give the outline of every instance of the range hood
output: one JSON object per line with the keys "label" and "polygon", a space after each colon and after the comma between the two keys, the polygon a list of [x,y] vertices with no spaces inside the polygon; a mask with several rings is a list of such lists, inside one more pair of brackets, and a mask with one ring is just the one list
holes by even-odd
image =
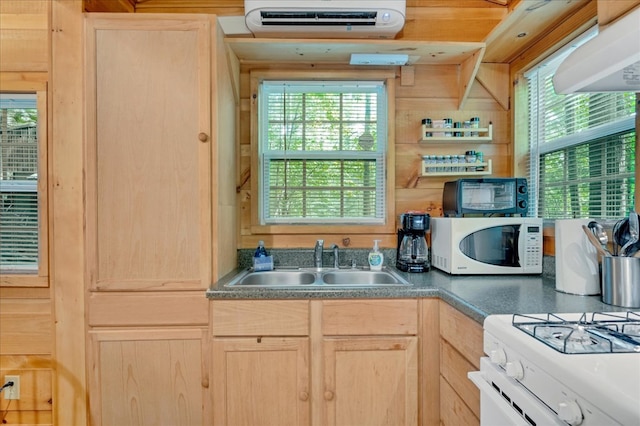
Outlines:
{"label": "range hood", "polygon": [[596,36],[579,47],[566,58],[558,68],[553,79],[554,87],[557,93],[564,94],[578,92],[611,92],[615,91],[636,92],[640,91],[640,6],[634,10],[600,31]]}

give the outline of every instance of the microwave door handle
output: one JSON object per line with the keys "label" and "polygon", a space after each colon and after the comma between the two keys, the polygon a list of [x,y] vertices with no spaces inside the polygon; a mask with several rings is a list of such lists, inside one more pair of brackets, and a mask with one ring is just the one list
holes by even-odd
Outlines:
{"label": "microwave door handle", "polygon": [[515,254],[516,258],[515,261],[517,266],[522,266],[521,261],[524,257],[524,251],[525,239],[522,235],[522,230],[524,225],[517,225],[517,228],[515,232],[515,245],[517,249]]}

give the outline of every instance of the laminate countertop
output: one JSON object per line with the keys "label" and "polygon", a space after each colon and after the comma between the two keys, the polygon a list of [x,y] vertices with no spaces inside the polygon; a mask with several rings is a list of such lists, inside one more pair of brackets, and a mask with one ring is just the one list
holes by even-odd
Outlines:
{"label": "laminate countertop", "polygon": [[363,298],[383,299],[390,298],[415,298],[438,297],[481,324],[487,315],[498,314],[570,313],[627,311],[631,309],[609,305],[602,302],[600,296],[582,296],[568,294],[556,291],[554,278],[545,276],[509,275],[491,275],[453,276],[432,268],[428,273],[406,273],[391,268],[412,284],[407,286],[368,288],[303,288],[271,288],[225,287],[242,269],[238,269],[228,274],[213,285],[206,293],[208,299],[330,299]]}

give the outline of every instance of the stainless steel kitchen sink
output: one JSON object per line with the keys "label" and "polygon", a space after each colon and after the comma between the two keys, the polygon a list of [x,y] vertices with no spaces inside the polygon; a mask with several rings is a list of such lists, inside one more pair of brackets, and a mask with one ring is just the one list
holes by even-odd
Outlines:
{"label": "stainless steel kitchen sink", "polygon": [[342,270],[344,271],[327,272],[322,275],[323,283],[327,285],[374,285],[372,286],[389,285],[408,284],[398,276],[386,271],[351,270]]}
{"label": "stainless steel kitchen sink", "polygon": [[231,280],[225,287],[244,287],[293,288],[297,287],[304,288],[312,288],[360,287],[358,288],[393,286],[410,286],[411,284],[393,271],[385,268],[381,271],[372,271],[364,269],[306,268],[284,269],[279,270],[255,272],[250,269],[243,271]]}
{"label": "stainless steel kitchen sink", "polygon": [[303,286],[315,284],[317,279],[316,274],[309,272],[297,270],[276,270],[272,271],[264,271],[258,272],[248,271],[236,279],[230,282],[227,286],[258,286],[262,287],[283,286]]}

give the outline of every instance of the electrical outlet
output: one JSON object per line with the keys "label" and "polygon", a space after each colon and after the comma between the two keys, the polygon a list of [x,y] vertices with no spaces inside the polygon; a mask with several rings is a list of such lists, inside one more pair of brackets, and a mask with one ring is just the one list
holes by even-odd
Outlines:
{"label": "electrical outlet", "polygon": [[5,375],[3,384],[9,382],[13,382],[13,386],[4,389],[5,393],[4,398],[6,400],[20,400],[20,376],[16,375]]}

